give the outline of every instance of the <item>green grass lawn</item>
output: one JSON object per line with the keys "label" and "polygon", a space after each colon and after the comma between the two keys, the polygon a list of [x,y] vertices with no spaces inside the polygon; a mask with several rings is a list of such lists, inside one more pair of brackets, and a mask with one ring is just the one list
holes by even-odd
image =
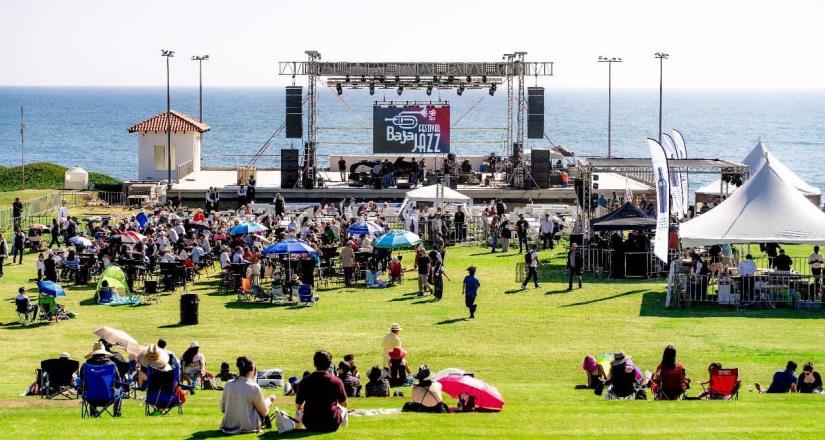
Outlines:
{"label": "green grass lawn", "polygon": [[[615,438],[661,437],[676,438],[822,438],[825,433],[825,396],[795,395],[759,395],[746,391],[753,381],[768,382],[773,371],[790,359],[824,365],[822,313],[786,310],[738,312],[714,307],[665,311],[662,282],[585,280],[585,288],[567,293],[561,279],[562,251],[540,253],[555,275],[538,289],[516,290],[514,267],[521,255],[490,254],[478,247],[449,247],[445,264],[450,278],[443,301],[436,303],[416,297],[413,273],[404,285],[382,290],[336,289],[320,292],[322,299],[316,307],[301,308],[237,303],[234,296],[218,294],[213,277],[202,278],[195,288],[201,295],[200,325],[178,327],[178,296],[164,296],[159,304],[136,307],[90,306],[91,290],[68,288],[68,297],[60,300],[79,317],[53,325],[18,327],[12,299],[18,285],[32,286],[33,254],[23,266],[6,266],[0,287],[6,300],[0,311],[0,346],[5,357],[0,382],[0,438],[35,438],[74,437],[87,439],[206,438],[220,435],[219,391],[202,391],[189,399],[183,416],[145,417],[140,403],[126,400],[121,419],[81,420],[79,402],[44,401],[36,397],[17,397],[30,383],[39,360],[68,350],[76,359],[89,351],[94,341],[91,330],[101,324],[121,328],[146,344],[163,336],[179,355],[192,340],[199,340],[211,370],[243,353],[257,360],[259,368],[281,367],[291,376],[310,368],[313,351],[328,348],[338,361],[345,353],[354,353],[362,373],[381,360],[380,342],[390,323],[399,321],[405,329],[400,336],[414,368],[425,362],[433,369],[460,367],[497,386],[507,401],[503,412],[496,414],[428,415],[414,414],[351,418],[349,427],[327,437],[359,439],[396,439],[586,437]],[[585,378],[579,367],[584,355],[625,349],[643,369],[655,369],[665,344],[675,344],[691,378],[704,381],[707,363],[715,360],[740,369],[745,384],[740,401],[606,402],[591,392],[572,389]],[[477,265],[482,284],[476,320],[469,320],[460,293],[460,282],[468,265]],[[351,399],[352,408],[399,408],[403,398],[371,399]],[[280,397],[275,405],[293,411],[291,400]],[[277,433],[267,432],[263,437],[277,437]]]}
{"label": "green grass lawn", "polygon": [[23,202],[52,193],[56,190],[44,189],[32,189],[30,190],[24,190],[0,192],[0,208],[10,207],[15,198],[19,198]]}

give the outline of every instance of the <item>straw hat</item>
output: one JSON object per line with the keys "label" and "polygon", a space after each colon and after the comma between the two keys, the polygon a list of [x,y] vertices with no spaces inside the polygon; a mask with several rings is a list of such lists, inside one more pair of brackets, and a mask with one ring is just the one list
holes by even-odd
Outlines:
{"label": "straw hat", "polygon": [[68,359],[70,358],[70,354],[67,352],[62,352],[59,354],[59,358],[63,358]]}
{"label": "straw hat", "polygon": [[631,356],[627,355],[622,351],[621,351],[614,353],[614,360],[610,362],[612,366],[616,366],[624,364],[624,363],[632,358]]}
{"label": "straw hat", "polygon": [[167,351],[159,347],[155,344],[151,344],[145,352],[140,353],[139,358],[139,363],[142,365],[151,367],[156,370],[163,371],[170,371],[171,367],[169,364],[169,355]]}
{"label": "straw hat", "polygon": [[196,341],[192,341],[189,346],[191,348],[199,347],[199,343]]}
{"label": "straw hat", "polygon": [[[104,344],[98,341],[94,343],[93,347],[91,352],[86,355],[87,359],[97,355],[111,356],[111,353],[106,350]],[[61,358],[64,354],[68,355],[68,353],[61,353]]]}
{"label": "straw hat", "polygon": [[390,328],[389,330],[394,332],[397,331],[401,331],[402,329],[402,327],[397,323],[392,323]]}

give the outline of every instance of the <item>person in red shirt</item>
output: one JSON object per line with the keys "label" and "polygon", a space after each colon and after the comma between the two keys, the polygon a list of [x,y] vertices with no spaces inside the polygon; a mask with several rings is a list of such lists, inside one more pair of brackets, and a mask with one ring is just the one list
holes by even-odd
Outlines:
{"label": "person in red shirt", "polygon": [[684,394],[691,380],[686,377],[685,366],[676,360],[676,350],[671,344],[665,348],[662,359],[653,376],[651,383],[651,387],[656,400],[677,400]]}
{"label": "person in red shirt", "polygon": [[316,371],[305,377],[298,385],[296,396],[296,406],[299,418],[308,431],[323,432],[334,432],[347,423],[347,398],[343,383],[340,379],[329,372],[332,364],[332,356],[327,350],[321,350],[315,353],[313,360]]}
{"label": "person in red shirt", "polygon": [[393,256],[388,266],[388,271],[389,271],[392,282],[397,283],[401,281],[402,275],[402,266],[400,261],[400,257]]}

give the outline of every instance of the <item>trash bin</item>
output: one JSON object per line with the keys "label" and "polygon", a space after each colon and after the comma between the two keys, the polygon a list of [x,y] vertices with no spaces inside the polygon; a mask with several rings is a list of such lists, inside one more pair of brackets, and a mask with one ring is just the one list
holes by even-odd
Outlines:
{"label": "trash bin", "polygon": [[181,294],[180,305],[180,324],[187,325],[193,325],[198,324],[199,316],[199,298],[197,294],[190,294]]}

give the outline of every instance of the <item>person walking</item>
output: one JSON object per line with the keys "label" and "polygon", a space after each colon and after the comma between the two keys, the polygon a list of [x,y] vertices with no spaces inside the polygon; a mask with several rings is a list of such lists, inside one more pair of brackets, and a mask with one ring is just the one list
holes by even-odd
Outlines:
{"label": "person walking", "polygon": [[537,249],[537,245],[533,244],[531,248],[525,256],[525,262],[527,271],[527,275],[521,286],[521,289],[524,290],[531,279],[534,281],[535,289],[540,287],[538,280],[537,267],[541,264],[539,260]]}
{"label": "person walking", "polygon": [[821,290],[823,265],[825,265],[825,259],[820,252],[820,246],[814,246],[812,254],[808,258],[808,262],[811,270],[811,274],[814,278],[815,294],[818,294]]}
{"label": "person walking", "polygon": [[529,223],[525,219],[523,214],[519,214],[519,219],[516,223],[516,229],[518,241],[519,250],[519,254],[523,254],[523,250],[530,250],[527,246],[527,239],[529,228]]}
{"label": "person walking", "polygon": [[50,248],[54,245],[60,246],[59,240],[60,230],[59,224],[57,220],[53,218],[52,223],[50,230],[51,239],[48,248]]}
{"label": "person walking", "polygon": [[12,206],[13,226],[15,230],[21,228],[23,206],[19,198],[15,198]]}
{"label": "person walking", "polygon": [[338,162],[338,168],[340,175],[341,181],[346,183],[347,179],[346,160],[342,157],[341,157]]}
{"label": "person walking", "polygon": [[439,301],[443,298],[443,277],[449,278],[444,271],[443,264],[442,246],[437,244],[436,248],[430,251],[429,256],[431,267],[430,271],[432,279],[434,301]]}
{"label": "person walking", "polygon": [[348,240],[346,244],[342,249],[340,253],[340,257],[343,269],[345,286],[350,288],[352,285],[353,274],[355,265],[355,256],[354,251],[352,247],[352,242]]}
{"label": "person walking", "polygon": [[418,285],[419,289],[418,296],[424,296],[425,290],[430,290],[429,281],[429,277],[431,264],[430,259],[425,253],[423,247],[418,247],[415,263],[415,268],[417,269],[418,277]]}
{"label": "person walking", "polygon": [[480,281],[476,277],[476,267],[474,266],[467,267],[468,275],[463,279],[462,292],[465,298],[465,304],[468,309],[470,314],[469,318],[474,320],[474,316],[477,306],[475,303],[480,285]]}
{"label": "person walking", "polygon": [[456,241],[460,243],[464,241],[464,237],[466,236],[465,214],[463,210],[462,206],[459,205],[453,219],[456,237]]}
{"label": "person walking", "polygon": [[13,238],[12,249],[13,258],[12,263],[16,262],[18,256],[19,254],[19,264],[23,264],[23,259],[25,240],[25,235],[19,227],[15,229]]}
{"label": "person walking", "polygon": [[578,247],[576,243],[572,243],[567,256],[566,266],[568,271],[568,291],[572,290],[573,277],[576,276],[578,279],[578,287],[582,289],[582,278],[583,258],[580,252],[578,252]]}

